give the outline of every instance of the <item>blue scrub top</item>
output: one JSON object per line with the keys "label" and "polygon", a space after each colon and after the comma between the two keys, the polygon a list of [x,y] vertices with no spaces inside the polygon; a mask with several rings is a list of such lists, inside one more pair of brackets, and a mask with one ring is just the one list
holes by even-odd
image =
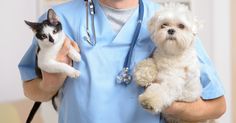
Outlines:
{"label": "blue scrub top", "polygon": [[[61,21],[65,32],[72,40],[76,41],[81,49],[82,61],[80,62],[74,62],[73,67],[81,71],[81,75],[78,79],[67,78],[64,85],[61,90],[61,103],[59,111],[59,123],[159,123],[164,122],[163,118],[158,114],[154,115],[144,110],[140,105],[138,101],[138,95],[143,92],[143,89],[139,87],[133,82],[127,86],[116,84],[115,79],[122,68],[131,42],[136,25],[136,21],[138,16],[138,8],[123,27],[118,34],[114,32],[107,18],[101,8],[97,0],[94,0],[96,12],[95,17],[96,34],[97,38],[97,44],[94,46],[89,45],[86,41],[86,24],[85,5],[84,0],[73,0],[73,1],[53,7]],[[223,95],[223,90],[218,76],[212,63],[206,53],[199,39],[196,39],[196,46],[200,63],[201,63],[201,80],[203,88],[202,99],[211,99],[219,97]],[[140,34],[137,41],[132,59],[131,68],[133,68],[140,61],[148,57],[153,51],[155,47],[150,38],[147,29],[147,22],[154,13],[159,9],[159,5],[147,0],[143,0],[144,6],[144,18]],[[19,68],[22,80],[25,81],[37,78],[34,68],[35,68],[36,40],[34,39],[32,44],[24,56],[19,64]],[[46,19],[45,15],[40,19]],[[91,27],[89,32],[92,32]]]}

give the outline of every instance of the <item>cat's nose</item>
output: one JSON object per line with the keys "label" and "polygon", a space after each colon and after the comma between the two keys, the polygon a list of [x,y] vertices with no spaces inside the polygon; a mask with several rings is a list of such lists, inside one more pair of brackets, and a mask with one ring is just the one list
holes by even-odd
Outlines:
{"label": "cat's nose", "polygon": [[55,43],[54,42],[54,40],[50,34],[49,36],[49,42]]}

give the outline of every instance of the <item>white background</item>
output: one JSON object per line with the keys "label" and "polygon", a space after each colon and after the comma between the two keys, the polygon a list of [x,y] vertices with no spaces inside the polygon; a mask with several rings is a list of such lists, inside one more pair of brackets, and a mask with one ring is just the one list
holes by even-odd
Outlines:
{"label": "white background", "polygon": [[[36,0],[1,0],[0,9],[0,13],[1,17],[0,22],[0,35],[1,37],[0,54],[1,59],[0,70],[1,75],[0,80],[0,102],[6,102],[24,98],[22,88],[22,83],[20,79],[18,70],[17,66],[21,58],[31,43],[31,39],[33,34],[29,28],[25,25],[23,20],[30,20],[35,21],[38,16],[37,14],[41,12],[37,4],[40,1]],[[230,33],[230,0],[194,0],[192,3],[193,11],[198,17],[204,21],[204,28],[200,32],[200,36],[207,51],[215,64],[217,70],[224,85],[228,104],[227,113],[221,118],[221,122],[228,123],[232,123],[231,118],[231,75],[231,67],[230,48],[231,44]]]}
{"label": "white background", "polygon": [[36,0],[1,0],[0,7],[0,13],[1,17],[0,22],[0,38],[1,36],[0,43],[0,59],[1,57],[0,71],[1,75],[0,76],[0,102],[10,101],[23,98],[22,85],[19,74],[17,66],[19,61],[26,50],[30,45],[31,44],[32,32],[29,28],[25,25],[24,20],[35,20],[36,16]]}

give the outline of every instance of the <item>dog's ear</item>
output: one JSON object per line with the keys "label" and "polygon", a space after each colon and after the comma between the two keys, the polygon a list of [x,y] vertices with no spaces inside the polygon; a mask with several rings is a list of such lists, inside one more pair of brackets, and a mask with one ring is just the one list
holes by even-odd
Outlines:
{"label": "dog's ear", "polygon": [[148,29],[151,34],[154,33],[157,28],[157,26],[158,16],[156,15],[152,17],[148,22]]}
{"label": "dog's ear", "polygon": [[195,17],[193,19],[193,25],[192,23],[193,27],[192,25],[192,31],[194,35],[197,35],[200,28],[201,29],[203,26],[203,22],[199,20]]}

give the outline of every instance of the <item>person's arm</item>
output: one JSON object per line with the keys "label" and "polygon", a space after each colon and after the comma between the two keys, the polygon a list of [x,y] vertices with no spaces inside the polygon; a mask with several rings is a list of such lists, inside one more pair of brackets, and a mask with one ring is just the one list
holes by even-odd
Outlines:
{"label": "person's arm", "polygon": [[43,79],[38,78],[33,80],[24,82],[23,85],[24,92],[25,96],[32,100],[37,101],[43,102],[45,101],[49,101],[57,92],[62,86],[66,77],[64,75],[58,74],[52,74],[44,72],[42,72],[43,76]]}
{"label": "person's arm", "polygon": [[[66,76],[62,74],[55,73],[51,73],[43,72],[42,70],[42,79],[38,78],[29,81],[25,81],[23,84],[23,87],[25,96],[35,101],[47,101],[51,99],[57,92],[62,86],[66,78]],[[72,41],[71,41],[67,38],[65,41],[65,42],[57,57],[57,60],[64,63],[71,64],[71,60],[67,55],[69,51],[69,48],[68,48],[70,44],[74,47],[79,50],[78,46]]]}
{"label": "person's arm", "polygon": [[164,112],[172,117],[178,118],[184,121],[192,122],[196,122],[203,121],[211,119],[216,119],[223,115],[225,113],[226,109],[226,105],[224,96],[222,96],[220,97],[215,99],[207,100],[202,100],[201,98],[196,101],[191,103],[181,102],[174,102],[171,106],[167,108]]}

